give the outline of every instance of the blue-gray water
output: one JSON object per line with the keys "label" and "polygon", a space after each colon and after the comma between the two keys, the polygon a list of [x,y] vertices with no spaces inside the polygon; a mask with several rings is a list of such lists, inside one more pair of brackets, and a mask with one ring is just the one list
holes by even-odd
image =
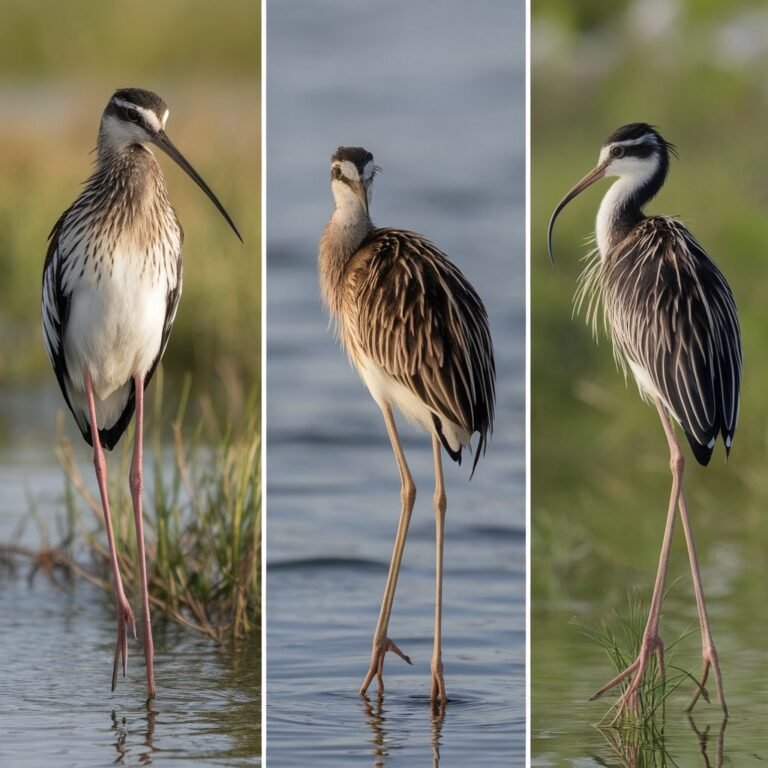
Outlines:
{"label": "blue-gray water", "polygon": [[[261,726],[259,637],[251,638],[246,646],[217,648],[209,639],[162,622],[154,612],[157,699],[147,708],[143,655],[135,642],[129,641],[128,677],[119,679],[115,693],[110,691],[116,624],[113,598],[81,579],[68,586],[59,572],[60,586],[53,585],[41,571],[30,581],[30,561],[17,557],[12,568],[0,558],[0,768],[42,768],[71,766],[144,765],[246,766],[259,764]],[[54,380],[48,388],[0,397],[0,547],[12,541],[34,550],[42,541],[39,525],[46,527],[50,544],[59,543],[64,514],[63,475],[54,458],[55,414],[60,405]],[[73,425],[66,426],[85,478],[95,493],[89,449],[82,441]],[[145,509],[151,515],[151,490],[145,492]],[[117,462],[110,459],[110,470],[117,472]]]}
{"label": "blue-gray water", "polygon": [[[525,716],[524,335],[524,3],[450,1],[438,3],[274,0],[268,4],[267,173],[267,431],[267,757],[269,765],[510,765],[523,761]],[[395,657],[386,659],[384,700],[356,694],[369,662],[370,646],[399,513],[399,479],[380,413],[333,339],[319,303],[316,272],[317,238],[333,207],[329,186],[329,156],[341,144],[366,146],[384,170],[376,179],[371,211],[375,223],[421,231],[445,250],[479,291],[489,311],[497,357],[499,406],[492,443],[471,483],[468,465],[446,464],[447,494],[443,651],[449,703],[443,720],[432,718],[428,702],[433,621],[434,567],[433,477],[430,438],[400,421],[406,454],[419,489],[389,633],[414,660],[411,668]]]}

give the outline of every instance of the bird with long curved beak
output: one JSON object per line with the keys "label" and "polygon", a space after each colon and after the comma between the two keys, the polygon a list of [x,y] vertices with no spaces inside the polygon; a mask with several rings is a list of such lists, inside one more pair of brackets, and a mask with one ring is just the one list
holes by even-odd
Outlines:
{"label": "bird with long curved beak", "polygon": [[605,177],[607,169],[610,164],[610,157],[601,162],[575,185],[569,191],[558,204],[550,218],[547,233],[547,238],[548,252],[551,263],[554,265],[554,259],[552,247],[552,235],[555,222],[560,213],[567,205],[570,202],[583,191],[597,181]]}
{"label": "bird with long curved beak", "polygon": [[588,317],[596,327],[600,308],[613,342],[615,359],[634,376],[642,398],[656,406],[669,447],[672,486],[663,541],[649,615],[637,659],[596,693],[598,697],[626,680],[627,685],[618,702],[620,712],[626,705],[637,711],[639,686],[652,656],[656,656],[658,673],[664,675],[664,645],[658,632],[672,537],[678,508],[687,546],[701,633],[703,671],[689,710],[701,694],[707,699],[705,684],[712,671],[719,703],[727,716],[718,656],[712,638],[683,484],[685,457],[674,430],[674,421],[681,427],[699,464],[707,465],[720,436],[727,456],[731,448],[738,418],[742,363],[741,340],[735,300],[725,277],[690,232],[678,219],[666,216],[646,216],[642,210],[664,185],[675,148],[647,123],[631,123],[616,130],[604,141],[596,167],[572,188],[556,207],[548,226],[548,251],[552,260],[552,230],[558,214],[577,195],[602,177],[617,176],[600,203],[596,224],[597,250],[582,275],[576,303],[577,309],[586,301]]}
{"label": "bird with long curved beak", "polygon": [[143,641],[149,699],[155,696],[153,639],[151,629],[142,508],[143,393],[163,355],[174,321],[182,288],[182,229],[168,197],[162,171],[148,145],[155,145],[172,158],[207,195],[242,242],[236,226],[213,192],[167,136],[165,127],[169,112],[164,100],[151,91],[132,88],[115,91],[102,115],[98,138],[96,168],[75,202],[63,213],[52,230],[43,272],[42,311],[44,342],[62,392],[84,438],[93,448],[93,459],[100,491],[110,555],[119,627],[111,682],[114,690],[119,666],[126,673],[128,631],[136,635],[136,623],[122,584],[109,507],[104,449],[113,449],[136,412],[136,430],[129,478],[135,519],[143,615]]}

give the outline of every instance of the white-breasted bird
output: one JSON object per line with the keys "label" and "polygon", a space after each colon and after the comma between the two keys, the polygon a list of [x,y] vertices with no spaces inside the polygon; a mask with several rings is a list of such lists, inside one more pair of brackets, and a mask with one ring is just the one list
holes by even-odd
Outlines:
{"label": "white-breasted bird", "polygon": [[167,195],[164,175],[149,146],[159,147],[184,169],[212,201],[241,240],[239,232],[218,199],[167,136],[165,129],[169,111],[164,101],[152,91],[134,88],[116,90],[102,114],[97,144],[96,167],[76,201],[60,216],[50,235],[42,282],[42,321],[45,346],[63,394],[85,440],[93,447],[93,457],[102,503],[111,560],[118,619],[118,628],[112,680],[114,690],[119,666],[126,672],[128,629],[136,635],[134,614],[125,595],[119,570],[110,513],[103,448],[113,449],[136,412],[135,440],[130,472],[130,484],[135,518],[142,595],[143,639],[149,699],[155,696],[153,663],[154,651],[150,619],[142,509],[142,444],[144,391],[162,357],[175,318],[182,287],[182,229]]}

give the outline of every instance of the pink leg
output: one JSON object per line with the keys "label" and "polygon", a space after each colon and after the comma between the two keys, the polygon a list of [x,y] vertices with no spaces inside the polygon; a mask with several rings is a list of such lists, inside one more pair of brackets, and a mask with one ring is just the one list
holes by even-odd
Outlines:
{"label": "pink leg", "polygon": [[142,598],[143,628],[143,641],[146,666],[148,698],[155,698],[154,668],[153,666],[154,650],[151,625],[143,525],[142,502],[141,496],[143,487],[143,415],[144,385],[142,377],[138,376],[134,378],[135,388],[135,410],[136,414],[134,448],[130,472],[130,485],[134,511],[137,541],[137,552],[139,563]]}
{"label": "pink leg", "polygon": [[637,691],[652,653],[656,654],[660,675],[664,679],[664,646],[658,631],[668,565],[678,502],[682,487],[682,477],[685,460],[663,407],[657,402],[657,406],[670,449],[670,465],[673,479],[666,523],[656,580],[652,596],[648,619],[644,632],[638,657],[630,666],[603,686],[591,699],[597,698],[629,677],[633,675],[631,685],[616,703],[620,711],[627,705],[636,711],[638,706]]}
{"label": "pink leg", "polygon": [[703,592],[702,581],[688,514],[685,494],[681,487],[681,492],[679,502],[679,510],[689,555],[689,559],[700,625],[702,645],[703,668],[701,681],[686,711],[692,710],[701,694],[705,691],[705,687],[711,667],[714,676],[716,692],[723,712],[727,719],[728,713],[722,687],[722,679],[717,652],[713,642]]}
{"label": "pink leg", "polygon": [[116,688],[118,665],[122,667],[123,676],[126,676],[127,658],[127,633],[130,628],[135,638],[136,632],[134,615],[125,595],[119,570],[108,498],[105,457],[100,442],[97,423],[93,390],[90,374],[85,372],[85,386],[91,426],[93,447],[93,460],[101,497],[111,562],[118,619],[118,629],[112,679],[112,690]]}

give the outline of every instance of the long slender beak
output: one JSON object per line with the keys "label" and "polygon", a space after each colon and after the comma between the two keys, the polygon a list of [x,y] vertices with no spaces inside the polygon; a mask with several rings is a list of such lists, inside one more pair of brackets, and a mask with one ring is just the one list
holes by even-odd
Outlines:
{"label": "long slender beak", "polygon": [[353,190],[358,197],[367,215],[369,212],[369,207],[367,195],[367,191],[362,181],[358,181],[353,185]]}
{"label": "long slender beak", "polygon": [[550,261],[554,267],[554,260],[552,248],[552,235],[554,224],[558,216],[565,206],[580,193],[592,184],[604,177],[609,163],[609,160],[597,166],[576,184],[565,196],[558,204],[550,218],[547,235],[548,250]]}
{"label": "long slender beak", "polygon": [[161,130],[156,135],[153,142],[176,162],[193,180],[205,193],[225,219],[237,236],[240,241],[243,242],[242,237],[233,221],[223,206],[213,192],[202,178],[172,142],[165,132]]}

